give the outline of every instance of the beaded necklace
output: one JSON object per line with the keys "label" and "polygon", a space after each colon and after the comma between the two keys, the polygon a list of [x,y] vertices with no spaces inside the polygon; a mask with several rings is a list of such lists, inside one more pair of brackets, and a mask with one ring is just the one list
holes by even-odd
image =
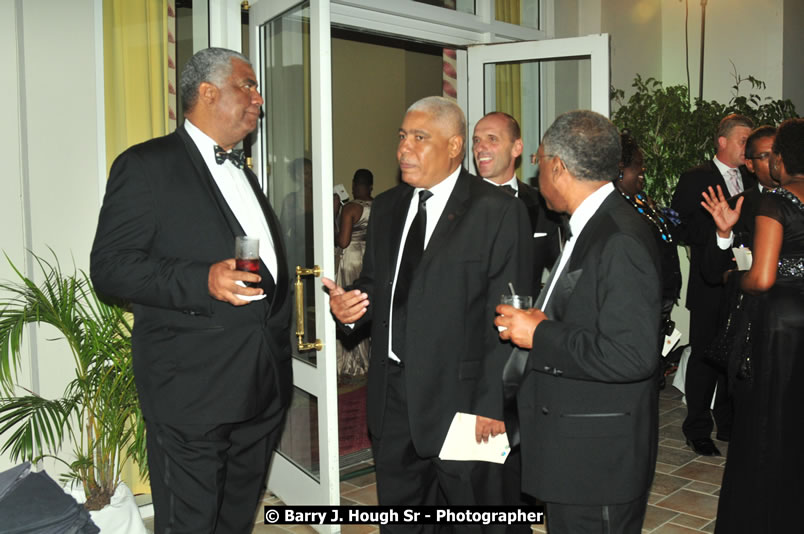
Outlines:
{"label": "beaded necklace", "polygon": [[622,191],[620,193],[634,208],[638,212],[656,227],[663,241],[669,244],[673,242],[671,234],[667,226],[667,221],[660,211],[654,209],[648,201],[647,197],[643,192],[639,192],[635,195],[629,195]]}

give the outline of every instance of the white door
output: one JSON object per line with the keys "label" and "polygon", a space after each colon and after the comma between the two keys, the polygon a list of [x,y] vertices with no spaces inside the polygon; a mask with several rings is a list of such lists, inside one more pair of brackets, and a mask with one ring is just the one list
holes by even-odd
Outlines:
{"label": "white door", "polygon": [[557,116],[564,112],[577,109],[590,109],[608,117],[610,112],[609,35],[602,34],[583,37],[470,46],[466,52],[467,70],[466,110],[470,137],[475,124],[483,115],[492,111],[503,111],[516,117],[521,125],[524,148],[519,178],[527,181],[537,170],[528,157],[536,152],[542,135]]}
{"label": "white door", "polygon": [[332,146],[330,94],[330,29],[328,0],[264,0],[252,4],[249,15],[251,57],[265,102],[265,115],[252,145],[253,167],[280,219],[287,246],[291,272],[296,274],[294,326],[292,334],[294,394],[278,450],[274,455],[267,487],[288,504],[327,504],[339,502],[338,451],[334,324],[330,318],[326,294],[321,289],[320,274],[334,278],[334,238],[332,188]]}

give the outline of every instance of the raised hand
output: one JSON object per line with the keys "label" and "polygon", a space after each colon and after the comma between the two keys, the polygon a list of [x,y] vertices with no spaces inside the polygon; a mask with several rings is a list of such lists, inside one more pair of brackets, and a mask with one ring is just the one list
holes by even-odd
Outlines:
{"label": "raised hand", "polygon": [[718,185],[716,194],[711,186],[701,194],[705,200],[701,202],[702,207],[711,215],[717,227],[718,235],[724,238],[728,238],[734,226],[739,218],[744,197],[739,197],[733,210],[729,205],[723,194],[721,187]]}

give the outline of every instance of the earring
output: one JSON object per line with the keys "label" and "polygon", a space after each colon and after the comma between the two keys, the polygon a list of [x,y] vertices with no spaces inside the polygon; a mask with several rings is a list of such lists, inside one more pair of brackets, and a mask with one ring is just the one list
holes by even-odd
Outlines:
{"label": "earring", "polygon": [[620,170],[617,180],[620,181],[622,181],[624,177],[623,172],[624,171]]}

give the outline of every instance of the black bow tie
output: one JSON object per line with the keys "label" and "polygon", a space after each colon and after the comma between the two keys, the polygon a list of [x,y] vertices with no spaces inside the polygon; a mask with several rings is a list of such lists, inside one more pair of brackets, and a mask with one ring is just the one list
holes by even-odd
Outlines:
{"label": "black bow tie", "polygon": [[500,189],[512,196],[516,197],[517,195],[517,190],[512,187],[513,186],[507,185],[503,185],[499,187],[502,188]]}
{"label": "black bow tie", "polygon": [[243,149],[234,149],[228,152],[218,145],[214,146],[216,164],[222,165],[228,158],[238,169],[243,169],[245,165],[245,155]]}

